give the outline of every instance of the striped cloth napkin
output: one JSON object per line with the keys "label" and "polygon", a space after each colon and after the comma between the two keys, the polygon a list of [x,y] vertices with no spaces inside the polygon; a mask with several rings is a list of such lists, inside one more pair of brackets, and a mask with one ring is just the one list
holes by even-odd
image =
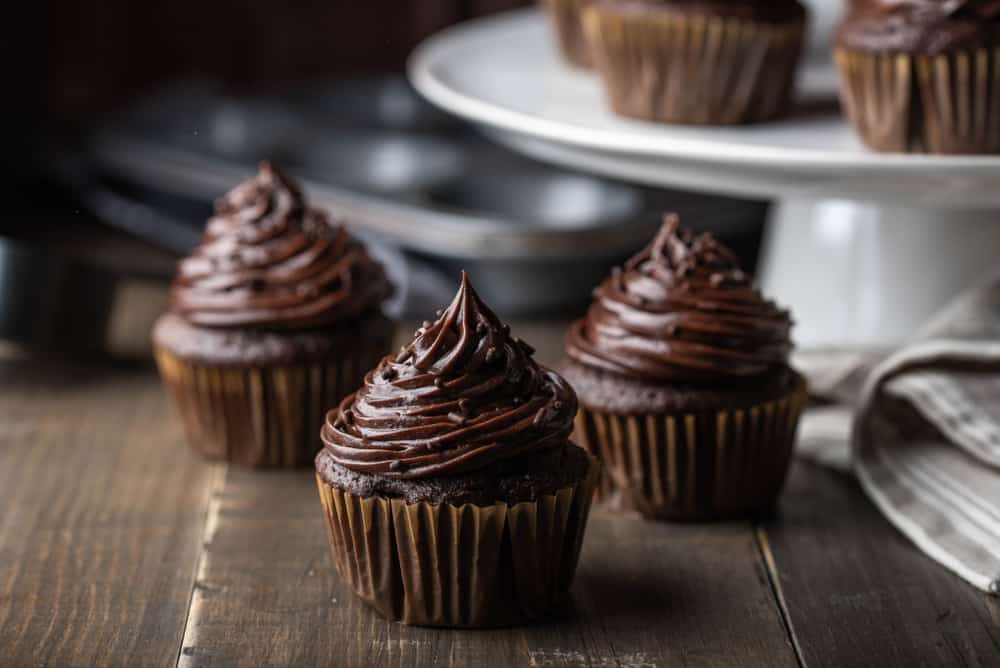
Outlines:
{"label": "striped cloth napkin", "polygon": [[958,298],[919,332],[912,342],[895,352],[808,353],[797,356],[796,362],[811,379],[814,396],[827,401],[808,412],[800,430],[799,454],[826,465],[854,471],[866,493],[890,521],[922,551],[975,586],[994,595],[1000,595],[1000,278],[999,274]]}

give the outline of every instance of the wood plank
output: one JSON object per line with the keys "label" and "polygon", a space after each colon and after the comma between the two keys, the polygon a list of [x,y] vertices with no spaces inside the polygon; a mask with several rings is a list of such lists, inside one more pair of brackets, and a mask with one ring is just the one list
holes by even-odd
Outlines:
{"label": "wood plank", "polygon": [[174,665],[188,607],[210,488],[221,469],[196,459],[185,447],[154,372],[149,368],[130,371],[46,366],[38,360],[0,361],[0,654],[3,665]]}
{"label": "wood plank", "polygon": [[758,535],[779,576],[777,582],[789,615],[792,631],[806,666],[936,666],[941,665],[1000,666],[1000,601],[979,592],[918,551],[882,517],[851,478],[805,463],[797,463],[781,506],[780,517],[762,527]]}
{"label": "wood plank", "polygon": [[382,620],[342,585],[332,566],[317,492],[311,472],[258,474],[229,469],[201,567],[180,664],[195,666],[265,665],[412,666],[656,666],[679,665],[788,666],[797,664],[750,525],[670,526],[594,513],[575,586],[573,608],[561,619],[533,627],[488,631],[455,631],[412,628]]}

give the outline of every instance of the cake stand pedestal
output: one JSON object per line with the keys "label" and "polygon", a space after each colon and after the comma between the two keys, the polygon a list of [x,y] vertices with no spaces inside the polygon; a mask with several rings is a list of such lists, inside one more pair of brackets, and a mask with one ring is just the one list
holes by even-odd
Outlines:
{"label": "cake stand pedestal", "polygon": [[434,36],[415,51],[410,64],[411,79],[419,91],[441,107],[478,124],[500,141],[536,158],[634,182],[774,200],[759,277],[765,292],[793,310],[797,321],[796,338],[801,345],[893,345],[907,337],[950,298],[993,268],[1000,244],[1000,156],[932,156],[875,154],[863,148],[836,108],[836,76],[827,63],[805,64],[798,87],[799,113],[781,122],[738,128],[696,128],[645,123],[618,118],[607,111],[597,77],[565,66],[555,51],[543,15],[531,9],[467,23]]}
{"label": "cake stand pedestal", "polygon": [[997,211],[966,211],[923,209],[844,200],[810,200],[780,199],[770,214],[759,279],[764,290],[792,308],[797,322],[795,338],[806,345],[890,345],[906,339],[942,305],[996,266],[1000,240]]}

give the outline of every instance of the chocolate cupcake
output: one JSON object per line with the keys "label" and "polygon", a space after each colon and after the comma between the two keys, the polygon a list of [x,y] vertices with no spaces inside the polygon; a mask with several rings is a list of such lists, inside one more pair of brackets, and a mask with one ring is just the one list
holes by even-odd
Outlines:
{"label": "chocolate cupcake", "polygon": [[886,152],[924,152],[946,154],[1000,153],[1000,4],[994,0],[954,0],[935,2],[924,0],[856,0],[837,34],[835,57],[841,77],[841,98],[844,108],[863,141],[874,150]]}
{"label": "chocolate cupcake", "polygon": [[358,595],[385,617],[416,625],[455,627],[502,626],[546,617],[564,602],[574,574],[597,476],[597,463],[569,440],[578,404],[574,392],[560,376],[535,364],[530,346],[516,338],[480,300],[463,273],[461,289],[434,323],[426,322],[399,354],[386,357],[366,376],[363,386],[329,413],[321,435],[326,448],[316,457],[317,480],[327,522],[333,557],[338,572]]}
{"label": "chocolate cupcake", "polygon": [[586,317],[574,323],[568,333],[562,372],[580,396],[581,409],[576,421],[575,440],[605,464],[598,498],[615,509],[635,511],[653,519],[701,520],[746,516],[771,509],[782,487],[790,461],[798,419],[807,399],[804,380],[788,366],[791,322],[788,313],[761,296],[741,270],[734,254],[710,235],[679,229],[677,216],[670,216],[651,245],[601,283]]}
{"label": "chocolate cupcake", "polygon": [[602,77],[612,110],[619,115],[658,122],[707,125],[732,125],[768,121],[788,112],[806,25],[806,9],[796,0],[597,0],[584,11],[584,28],[592,57]]}
{"label": "chocolate cupcake", "polygon": [[159,371],[183,422],[188,442],[203,455],[253,467],[292,467],[309,465],[321,445],[314,428],[329,405],[340,400],[360,382],[366,370],[392,348],[393,324],[381,313],[381,304],[392,291],[383,269],[348,232],[325,212],[308,206],[296,185],[266,162],[256,177],[236,187],[216,204],[216,211],[193,255],[181,262],[170,296],[169,311],[159,319],[152,334]]}
{"label": "chocolate cupcake", "polygon": [[588,69],[592,68],[592,60],[583,27],[583,9],[594,0],[541,0],[552,24],[558,44],[563,55],[569,63],[581,68]]}

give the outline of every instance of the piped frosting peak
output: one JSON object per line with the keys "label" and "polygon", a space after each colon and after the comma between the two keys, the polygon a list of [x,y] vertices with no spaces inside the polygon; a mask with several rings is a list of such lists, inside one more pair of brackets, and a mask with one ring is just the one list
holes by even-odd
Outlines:
{"label": "piped frosting peak", "polygon": [[384,358],[377,368],[367,375],[364,386],[329,413],[321,437],[335,462],[352,470],[405,479],[457,474],[478,470],[500,460],[515,457],[532,450],[561,445],[568,441],[577,407],[576,396],[565,380],[533,361],[533,348],[510,334],[510,329],[481,301],[463,271],[461,284],[451,304],[432,322],[426,322],[416,331],[413,341],[395,355]]}
{"label": "piped frosting peak", "polygon": [[587,316],[573,324],[567,336],[567,356],[587,366],[652,381],[706,382],[756,375],[786,363],[791,349],[789,313],[763,297],[752,285],[752,279],[741,270],[736,254],[714,237],[680,228],[678,216],[668,216],[657,236],[648,247],[610,275],[595,291]]}

